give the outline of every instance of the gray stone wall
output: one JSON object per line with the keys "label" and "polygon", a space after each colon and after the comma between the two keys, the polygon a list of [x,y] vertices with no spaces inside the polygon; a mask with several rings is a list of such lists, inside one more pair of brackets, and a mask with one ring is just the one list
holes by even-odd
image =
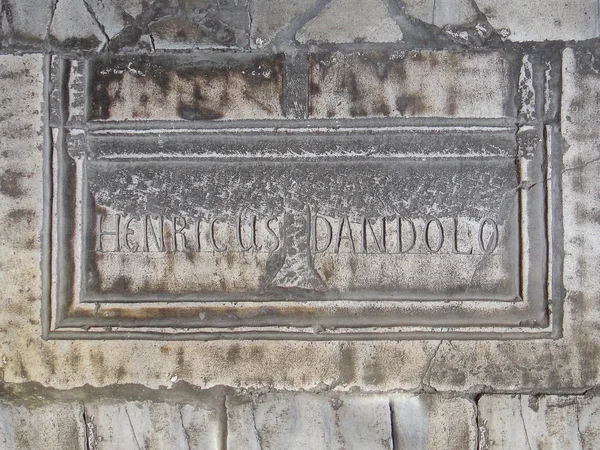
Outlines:
{"label": "gray stone wall", "polygon": [[[600,13],[597,0],[0,0],[0,14],[0,294],[0,448],[13,449],[497,449],[600,449],[600,312],[600,184],[595,170],[600,157]],[[163,256],[130,253],[141,231],[124,231],[120,243],[109,233],[87,255],[86,211],[116,217],[143,217],[154,204],[153,214],[172,221]],[[219,208],[240,234],[219,234],[208,220],[209,233],[192,245],[189,218],[179,238],[174,208],[188,213]],[[415,234],[415,252],[404,256],[401,239],[392,237],[382,253],[377,228],[397,212],[406,210]],[[241,224],[241,204],[259,216],[255,238]],[[277,224],[288,231],[280,240],[269,224],[274,210],[284,218]],[[252,256],[218,250],[224,245],[248,248]],[[287,254],[259,253],[281,241]],[[155,169],[166,160],[178,162],[173,172]],[[321,228],[310,220],[315,204],[322,215]],[[196,293],[210,293],[212,302],[196,301]],[[367,242],[367,216],[376,240]],[[301,241],[314,230],[314,247]],[[284,199],[277,207],[267,194]],[[207,166],[193,166],[198,156]]]}

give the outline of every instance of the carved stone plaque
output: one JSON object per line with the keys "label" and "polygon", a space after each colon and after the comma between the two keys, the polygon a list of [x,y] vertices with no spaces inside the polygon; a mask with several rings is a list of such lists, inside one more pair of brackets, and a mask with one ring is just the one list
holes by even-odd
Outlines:
{"label": "carved stone plaque", "polygon": [[[557,311],[549,311],[548,300],[554,287],[557,196],[547,180],[558,155],[550,141],[554,131],[536,126],[540,108],[526,74],[535,68],[524,55],[479,54],[475,55],[431,51],[412,54],[395,53],[370,59],[360,54],[308,54],[289,61],[280,55],[118,57],[76,61],[54,58],[47,63],[51,75],[47,162],[47,224],[45,336],[52,338],[217,339],[230,338],[349,339],[462,338],[557,337]],[[437,68],[455,67],[457,79]]]}

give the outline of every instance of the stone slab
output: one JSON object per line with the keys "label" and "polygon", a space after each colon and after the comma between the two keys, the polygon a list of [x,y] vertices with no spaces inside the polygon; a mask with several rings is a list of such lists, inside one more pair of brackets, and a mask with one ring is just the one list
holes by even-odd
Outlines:
{"label": "stone slab", "polygon": [[81,449],[86,448],[86,431],[83,416],[83,407],[81,403],[75,402],[56,402],[52,404],[30,407],[4,401],[0,403],[0,447],[5,450],[19,450],[23,449],[36,450],[49,449],[47,450]]}
{"label": "stone slab", "polygon": [[484,14],[495,29],[504,30],[501,34],[516,42],[531,41],[583,40],[597,37],[599,32],[599,12],[596,0],[534,0],[476,0],[480,11]]}
{"label": "stone slab", "polygon": [[191,120],[214,119],[258,119],[282,117],[282,59],[277,55],[268,56],[250,55],[245,57],[205,58],[160,56],[156,57],[140,56],[132,57],[98,57],[91,62],[88,77],[92,95],[89,114],[90,120]]}
{"label": "stone slab", "polygon": [[220,410],[192,405],[171,405],[163,403],[144,401],[120,403],[93,403],[85,405],[88,445],[95,450],[140,448],[157,449],[165,448],[187,450],[198,449],[220,449],[222,438]]}
{"label": "stone slab", "polygon": [[[565,133],[565,170],[549,172],[549,183],[561,182],[563,203],[565,291],[551,291],[549,309],[554,313],[559,310],[559,300],[565,297],[563,322],[556,339],[541,338],[516,340],[443,338],[405,341],[307,342],[248,340],[237,342],[213,342],[115,341],[44,341],[40,336],[41,285],[48,286],[48,279],[41,280],[39,232],[41,228],[42,144],[44,133],[39,114],[44,103],[41,56],[2,56],[2,80],[3,116],[11,117],[1,123],[4,138],[0,143],[7,156],[2,161],[3,174],[9,169],[3,187],[2,213],[5,221],[16,215],[23,219],[5,235],[2,247],[2,301],[4,306],[0,314],[2,371],[5,383],[35,382],[63,389],[88,383],[97,386],[106,386],[117,382],[143,384],[156,388],[171,385],[174,375],[201,387],[223,384],[241,387],[287,389],[337,388],[341,390],[360,389],[366,391],[432,388],[463,392],[479,392],[483,389],[499,389],[510,392],[538,389],[566,392],[581,392],[598,383],[598,316],[597,312],[598,284],[595,262],[598,251],[594,210],[597,206],[597,176],[594,163],[597,148],[595,92],[600,89],[591,56],[583,45],[567,50],[562,64],[550,63],[563,87],[561,130]],[[549,118],[546,131],[547,145],[560,145],[556,119]],[[25,216],[12,212],[24,205],[33,212]],[[185,126],[202,128],[191,121]]]}
{"label": "stone slab", "polygon": [[382,52],[330,53],[311,55],[310,80],[310,99],[309,116],[316,118],[381,117],[475,117],[482,118],[511,117],[514,113],[514,89],[511,83],[511,67],[515,66],[502,54],[493,52],[482,54],[465,54],[442,51],[380,51]]}
{"label": "stone slab", "polygon": [[492,450],[497,449],[522,448],[539,449],[592,449],[597,447],[599,440],[600,402],[598,398],[578,396],[543,396],[539,397],[523,395],[517,396],[485,395],[478,401],[479,441],[479,448]]}
{"label": "stone slab", "polygon": [[440,449],[477,449],[477,429],[475,417],[475,406],[473,402],[464,398],[445,398],[439,395],[425,394],[421,395],[397,395],[392,397],[390,403],[393,412],[394,440],[395,448],[420,448],[429,450]]}
{"label": "stone slab", "polygon": [[359,449],[389,449],[393,447],[393,442],[389,400],[384,397],[373,397],[331,396],[300,393],[298,394],[270,394],[228,399],[228,448],[267,449],[316,449],[334,448]]}
{"label": "stone slab", "polygon": [[[527,144],[534,127],[521,130],[516,140],[514,127],[494,114],[456,126],[449,122],[417,122],[413,125],[390,121],[395,115],[388,112],[387,122],[349,121],[341,125],[335,122],[261,122],[255,111],[256,98],[247,96],[250,88],[261,90],[245,78],[258,76],[267,93],[280,99],[282,81],[279,58],[243,57],[195,60],[191,57],[120,57],[77,62],[53,57],[51,109],[58,119],[51,123],[53,183],[45,188],[54,194],[55,219],[47,224],[47,238],[52,241],[52,267],[45,267],[53,281],[44,312],[44,333],[77,333],[77,328],[88,327],[80,337],[100,337],[105,332],[124,337],[156,338],[157,333],[174,338],[206,339],[252,333],[264,337],[287,336],[305,339],[388,337],[397,332],[432,334],[431,327],[461,327],[457,332],[479,333],[482,325],[491,333],[535,333],[554,336],[558,328],[549,318],[545,288],[550,275],[534,268],[549,265],[546,236],[552,238],[544,207],[545,185],[538,183],[546,148]],[[211,83],[225,73],[242,74],[236,104],[222,104],[223,93],[211,94]],[[450,67],[454,65],[447,53],[412,54],[394,70],[411,71],[425,59]],[[499,62],[501,83],[510,91],[516,71],[509,69],[508,59],[495,52],[472,57]],[[155,97],[163,109],[141,104],[149,101],[147,80],[163,93]],[[223,118],[238,120],[232,125],[209,128],[202,122]],[[185,92],[193,90],[195,101],[182,100]],[[314,330],[339,330],[315,336]],[[498,104],[507,114],[516,108]],[[379,88],[365,84],[366,94]],[[87,104],[89,120],[80,112]],[[343,60],[356,62],[357,53]],[[455,56],[463,62],[472,56]],[[538,188],[520,189],[530,183]]]}

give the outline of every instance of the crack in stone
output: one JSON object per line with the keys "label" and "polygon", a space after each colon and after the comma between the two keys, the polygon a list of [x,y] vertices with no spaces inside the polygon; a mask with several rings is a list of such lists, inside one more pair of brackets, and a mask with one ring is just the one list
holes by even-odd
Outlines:
{"label": "crack in stone", "polygon": [[391,450],[397,450],[397,448],[395,436],[396,433],[394,421],[394,410],[393,406],[392,401],[390,398],[388,401],[388,405],[390,422],[390,426],[391,446]]}
{"label": "crack in stone", "polygon": [[527,428],[524,418],[523,411],[522,402],[522,398],[523,397],[519,396],[519,410],[524,430],[525,436],[529,450],[532,450]]}
{"label": "crack in stone", "polygon": [[13,21],[14,21],[11,9],[9,3],[8,5],[8,0],[0,0],[0,27],[1,29],[2,20],[5,15],[6,19],[9,29],[8,31],[11,38],[14,34],[14,28]]}
{"label": "crack in stone", "polygon": [[282,46],[290,43],[294,46],[299,44],[296,38],[296,34],[310,21],[318,16],[321,12],[333,0],[317,0],[314,6],[306,10],[292,19],[288,25],[278,32],[271,42],[274,46]]}
{"label": "crack in stone", "polygon": [[557,175],[553,175],[542,180],[533,182],[521,182],[513,191],[524,190],[530,191],[529,190],[543,182],[548,182],[552,180],[557,176],[562,176],[564,173],[576,170],[583,170],[588,166],[597,162],[600,162],[600,157],[598,157],[579,165],[571,167],[561,169]]}
{"label": "crack in stone", "polygon": [[[431,387],[430,385],[431,373],[430,373],[432,366],[434,360],[440,348],[444,341],[445,340],[440,340],[440,341],[435,349],[433,354],[429,360],[428,360],[425,371],[422,377],[421,376],[420,386],[426,386]],[[429,374],[429,378],[428,380],[426,385],[425,383],[425,379]]]}
{"label": "crack in stone", "polygon": [[52,0],[52,6],[50,20],[49,20],[46,32],[46,38],[50,37],[50,32],[53,22],[58,3],[59,0]]}
{"label": "crack in stone", "polygon": [[130,426],[135,441],[138,448],[138,450],[141,450],[141,448],[134,428],[132,423],[130,415],[127,408],[127,405],[124,406],[124,407]]}
{"label": "crack in stone", "polygon": [[110,38],[106,32],[104,25],[100,22],[95,13],[93,9],[86,0],[82,0],[85,6],[88,13],[92,19],[96,24],[100,30],[106,40],[101,51],[107,48],[109,44],[111,39]]}
{"label": "crack in stone", "polygon": [[189,435],[186,428],[184,424],[181,408],[181,407],[178,408],[179,416],[186,444],[188,450],[192,450],[191,449],[189,438]]}
{"label": "crack in stone", "polygon": [[84,428],[84,446],[85,450],[97,450],[97,445],[95,432],[95,428],[93,422],[94,416],[88,418],[87,413],[84,402],[81,402],[82,408],[82,417]]}
{"label": "crack in stone", "polygon": [[221,450],[224,450],[228,448],[228,424],[229,416],[227,402],[228,404],[228,395],[225,395],[223,401],[222,417],[220,422],[222,427],[221,434]]}
{"label": "crack in stone", "polygon": [[580,446],[580,448],[584,449],[584,443],[583,436],[581,432],[580,426],[579,405],[577,401],[577,399],[576,398],[574,403],[575,409],[575,414],[577,431],[578,435],[578,439]]}
{"label": "crack in stone", "polygon": [[258,445],[260,450],[262,450],[263,449],[262,440],[256,424],[255,405],[254,399],[252,399],[252,422],[253,426],[256,436]]}

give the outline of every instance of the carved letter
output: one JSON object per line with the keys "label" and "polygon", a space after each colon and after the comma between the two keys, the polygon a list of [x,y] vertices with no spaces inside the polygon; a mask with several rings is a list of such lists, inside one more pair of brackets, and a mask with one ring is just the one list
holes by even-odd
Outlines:
{"label": "carved letter", "polygon": [[454,254],[465,255],[469,255],[473,253],[472,244],[468,251],[464,252],[458,250],[458,220],[459,219],[455,218],[453,219],[454,223],[454,229],[453,246],[452,251]]}
{"label": "carved letter", "polygon": [[[330,246],[332,241],[333,233],[332,227],[328,220],[324,217],[319,216],[315,215],[314,224],[314,249],[315,253],[320,253],[326,251]],[[327,244],[320,250],[318,245],[317,230],[317,225],[318,218],[325,222],[327,231]]]}
{"label": "carved letter", "polygon": [[[348,217],[344,217],[340,222],[337,235],[337,240],[336,244],[335,253],[339,253],[341,243],[342,239],[347,239],[350,241],[352,248],[352,252],[356,254],[350,223]],[[348,234],[347,236],[343,236],[343,232],[344,224],[347,224]]]}
{"label": "carved letter", "polygon": [[[443,228],[441,222],[436,218],[435,218],[428,221],[425,228],[425,241],[426,245],[430,252],[436,253],[440,250],[442,246],[444,241],[444,237]],[[439,236],[439,241],[437,246],[433,247],[431,245],[429,237],[430,227],[432,223],[436,223],[435,224],[438,230]]]}
{"label": "carved letter", "polygon": [[166,251],[164,240],[164,236],[163,217],[161,216],[153,217],[159,221],[159,229],[158,234],[156,231],[152,222],[152,216],[146,215],[144,220],[145,224],[144,228],[143,251],[148,253],[149,249],[149,235],[148,231],[150,230],[156,247],[159,252],[163,252]]}
{"label": "carved letter", "polygon": [[[495,221],[490,218],[485,218],[480,222],[479,233],[479,245],[481,249],[484,253],[489,254],[493,252],[497,248],[498,240],[498,226]],[[489,238],[487,248],[483,241],[484,237],[484,229],[486,224],[492,228],[492,234]]]}
{"label": "carved letter", "polygon": [[134,230],[129,227],[131,223],[134,218],[132,217],[128,219],[127,220],[122,228],[123,235],[122,239],[126,246],[128,250],[132,252],[136,252],[139,248],[139,244],[137,242],[133,245],[131,244],[128,237],[134,234]]}
{"label": "carved letter", "polygon": [[218,247],[217,243],[216,242],[215,229],[215,225],[217,220],[216,218],[211,220],[210,225],[209,240],[212,247],[216,252],[223,252],[227,251],[227,244],[222,247]]}
{"label": "carved letter", "polygon": [[412,220],[406,219],[410,225],[412,240],[411,245],[407,248],[403,250],[402,233],[402,220],[399,216],[397,220],[398,224],[397,228],[398,248],[398,253],[406,253],[410,251],[415,246],[416,242],[416,229],[414,224]]}
{"label": "carved letter", "polygon": [[378,240],[373,228],[372,224],[368,218],[363,218],[363,223],[361,236],[363,251],[368,254],[367,245],[367,224],[375,242],[380,253],[386,253],[386,222],[385,217],[381,217],[381,238],[382,239]]}
{"label": "carved letter", "polygon": [[[184,234],[184,231],[187,225],[185,218],[178,216],[173,216],[171,221],[172,223],[172,231],[171,235],[172,251],[178,251],[177,239],[177,235],[180,234],[183,242],[183,251],[187,250],[187,240]],[[182,223],[180,228],[176,227],[180,219]]]}
{"label": "carved letter", "polygon": [[242,238],[242,218],[240,213],[238,216],[237,230],[236,231],[237,242],[242,251],[245,252],[254,249],[258,251],[260,248],[256,242],[256,222],[257,220],[255,215],[252,216],[252,222],[251,220],[252,225],[251,230],[251,242],[248,247],[244,246]]}
{"label": "carved letter", "polygon": [[201,249],[200,238],[200,230],[201,220],[199,217],[196,222],[195,229],[195,234],[194,238],[195,242],[195,251],[200,253]]}
{"label": "carved letter", "polygon": [[279,247],[280,243],[280,239],[276,232],[270,226],[271,222],[277,220],[277,217],[269,217],[266,222],[266,226],[267,230],[271,236],[275,239],[276,243],[273,247],[267,247],[268,252],[269,251],[276,251]]}
{"label": "carved letter", "polygon": [[97,215],[96,228],[96,252],[103,252],[102,243],[102,236],[114,236],[115,240],[114,251],[117,252],[121,250],[120,243],[120,235],[119,231],[120,221],[120,215],[114,215],[114,227],[115,231],[102,231],[102,224],[103,220],[101,215]]}

